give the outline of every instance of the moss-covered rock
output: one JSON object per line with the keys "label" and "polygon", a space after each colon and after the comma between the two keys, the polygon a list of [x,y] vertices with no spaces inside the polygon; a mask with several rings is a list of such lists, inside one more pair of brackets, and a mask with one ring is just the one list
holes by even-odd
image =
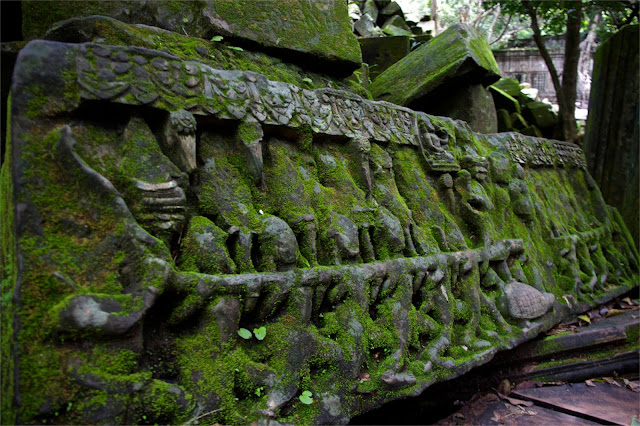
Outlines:
{"label": "moss-covered rock", "polygon": [[426,104],[429,100],[429,95],[437,89],[445,86],[450,87],[460,83],[489,85],[500,78],[497,64],[485,39],[471,28],[463,24],[458,24],[451,27],[426,44],[420,47],[392,66],[374,80],[368,87],[375,99],[388,101],[399,105],[408,106],[419,101]]}
{"label": "moss-covered rock", "polygon": [[550,105],[542,102],[534,101],[525,104],[523,111],[523,117],[530,123],[534,125],[539,129],[551,129],[557,122],[557,117],[550,108]]}
{"label": "moss-covered rock", "polygon": [[494,133],[498,131],[498,123],[496,113],[496,106],[491,95],[481,84],[476,84],[456,89],[451,89],[447,98],[435,103],[431,106],[426,108],[426,112],[436,115],[449,117],[467,122],[472,130],[479,133]]}
{"label": "moss-covered rock", "polygon": [[551,137],[554,131],[554,128],[558,121],[557,117],[550,104],[534,100],[522,92],[522,88],[516,79],[510,78],[503,78],[488,88],[492,95],[497,108],[505,111],[511,114],[510,117],[511,124],[510,128],[503,126],[501,131],[515,130],[527,135],[541,137]]}
{"label": "moss-covered rock", "polygon": [[363,61],[369,64],[370,79],[373,80],[392,65],[408,54],[410,50],[410,37],[405,35],[393,37],[380,37],[362,38],[358,39],[361,47],[363,57]]}
{"label": "moss-covered rock", "polygon": [[606,202],[619,209],[635,241],[636,246],[640,246],[640,214],[638,209],[640,189],[639,145],[637,141],[640,136],[640,130],[637,115],[639,86],[638,81],[638,25],[625,27],[599,47],[595,54],[589,112],[584,139],[584,147],[589,171],[601,189]]}
{"label": "moss-covered rock", "polygon": [[355,71],[362,61],[358,44],[352,32],[346,6],[343,1],[286,1],[252,0],[178,1],[170,0],[143,2],[122,0],[109,2],[84,1],[66,5],[46,4],[36,1],[26,1],[22,9],[23,36],[28,40],[42,37],[54,23],[62,20],[97,15],[110,16],[127,23],[148,25],[208,40],[217,35],[233,38],[239,43],[255,45],[294,60],[315,58],[314,67],[323,67],[334,74],[346,76]]}
{"label": "moss-covered rock", "polygon": [[[504,109],[510,113],[513,112],[521,113],[521,109],[518,100],[510,95],[505,91],[496,86],[497,83],[493,84],[494,85],[489,86],[489,90],[494,100],[497,109]],[[499,81],[505,80],[504,78]]]}
{"label": "moss-covered rock", "polygon": [[509,96],[516,99],[521,96],[521,90],[520,83],[514,78],[509,78],[505,77],[496,82],[491,85],[494,87],[505,93]]}
{"label": "moss-covered rock", "polygon": [[510,114],[506,109],[497,109],[496,114],[497,114],[498,130],[500,132],[508,132],[513,130],[513,127]]}
{"label": "moss-covered rock", "polygon": [[[594,182],[586,172],[581,150],[572,144],[515,134],[477,134],[465,122],[429,115],[333,89],[309,90],[268,79],[256,73],[213,69],[202,63],[136,47],[32,41],[20,54],[12,90],[8,158],[1,173],[2,347],[2,421],[8,423],[184,423],[204,414],[208,422],[235,424],[272,421],[301,424],[341,423],[382,403],[422,392],[429,385],[464,373],[501,351],[529,339],[567,317],[638,286],[639,256],[617,210],[606,206]],[[162,139],[167,117],[182,109],[176,127],[195,124],[196,170],[180,171]],[[504,298],[513,280],[528,286],[523,294]],[[521,307],[532,299],[541,308],[524,312]],[[176,225],[173,233],[162,235],[168,221]]]}
{"label": "moss-covered rock", "polygon": [[273,80],[288,82],[306,88],[317,88],[331,85],[354,92],[364,97],[370,96],[357,79],[337,79],[331,70],[326,70],[304,63],[296,63],[284,62],[271,52],[266,53],[248,46],[240,49],[233,38],[221,36],[212,40],[189,36],[181,32],[165,31],[159,28],[143,25],[133,25],[105,16],[89,16],[87,17],[75,17],[55,24],[41,37],[48,40],[77,43],[99,40],[106,44],[143,47],[149,49],[158,48],[164,51],[185,59],[195,60],[218,69],[241,70],[258,72]]}
{"label": "moss-covered rock", "polygon": [[191,219],[187,230],[181,243],[180,254],[178,261],[178,265],[182,270],[212,274],[227,274],[235,272],[235,265],[228,252],[226,244],[228,234],[219,228],[212,222],[204,217],[197,216]]}
{"label": "moss-covered rock", "polygon": [[518,131],[520,131],[525,128],[529,125],[526,120],[522,117],[522,115],[516,112],[511,112],[510,116],[512,127]]}

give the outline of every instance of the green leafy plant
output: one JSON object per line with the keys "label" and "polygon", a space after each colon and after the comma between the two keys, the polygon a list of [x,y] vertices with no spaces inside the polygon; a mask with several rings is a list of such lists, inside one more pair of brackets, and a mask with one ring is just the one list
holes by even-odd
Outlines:
{"label": "green leafy plant", "polygon": [[218,42],[222,41],[224,37],[219,35],[212,37],[211,41],[214,42]]}
{"label": "green leafy plant", "polygon": [[309,405],[313,403],[312,393],[310,391],[306,390],[302,392],[303,393],[299,396],[299,400],[304,404]]}
{"label": "green leafy plant", "polygon": [[243,51],[243,49],[239,47],[233,46],[226,46],[230,49],[238,51]]}
{"label": "green leafy plant", "polygon": [[187,19],[186,17],[182,19],[183,23],[185,23],[185,24],[189,22],[188,17]]}
{"label": "green leafy plant", "polygon": [[246,340],[251,338],[252,337],[252,333],[248,330],[244,328],[240,328],[237,332],[239,336]]}
{"label": "green leafy plant", "polygon": [[307,83],[312,84],[313,82],[310,78],[306,77],[308,78],[303,78],[302,81]]}
{"label": "green leafy plant", "polygon": [[261,396],[264,389],[264,387],[258,387],[257,389],[256,387],[255,394],[259,397]]}
{"label": "green leafy plant", "polygon": [[266,327],[262,326],[262,327],[253,330],[253,333],[256,338],[257,339],[261,341],[266,337],[266,332],[267,334]]}

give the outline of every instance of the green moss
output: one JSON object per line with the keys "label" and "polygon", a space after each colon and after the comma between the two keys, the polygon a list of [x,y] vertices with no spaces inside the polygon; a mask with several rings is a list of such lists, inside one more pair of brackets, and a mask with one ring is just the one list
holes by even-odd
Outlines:
{"label": "green moss", "polygon": [[[102,196],[89,189],[84,176],[73,169],[62,169],[60,164],[49,160],[61,135],[56,129],[44,135],[34,133],[22,135],[23,140],[28,142],[23,148],[23,158],[27,166],[24,173],[26,192],[30,196],[29,201],[46,220],[42,222],[39,234],[25,233],[17,243],[25,261],[22,276],[20,323],[21,327],[18,337],[20,356],[20,386],[22,394],[30,397],[23,399],[20,416],[25,422],[33,417],[48,396],[55,395],[56,401],[65,401],[74,390],[60,370],[60,366],[65,364],[66,350],[48,343],[56,323],[54,306],[77,293],[110,293],[110,297],[122,296],[133,302],[131,306],[125,303],[125,308],[136,309],[140,307],[128,296],[121,295],[122,287],[118,279],[120,266],[123,261],[122,252],[116,249],[119,236],[122,231],[110,206],[110,196]],[[128,261],[135,262],[135,256]]]}
{"label": "green moss", "polygon": [[[372,97],[363,86],[348,78],[337,78],[329,74],[317,72],[313,69],[306,69],[261,52],[251,50],[247,47],[242,50],[229,49],[230,44],[226,39],[221,42],[213,42],[170,31],[162,32],[147,28],[130,25],[108,18],[102,18],[86,23],[86,31],[103,40],[105,44],[143,47],[173,54],[185,60],[197,60],[218,69],[251,71],[260,73],[271,80],[286,82],[307,89],[323,88],[328,86],[348,90],[366,98]],[[198,2],[180,2],[185,15],[195,14],[201,15],[200,11],[186,11],[185,5],[197,7]],[[173,109],[182,103],[180,98],[176,97],[171,101],[179,101],[173,105],[167,105],[168,109]],[[303,79],[310,78],[314,82],[310,85]],[[164,93],[164,96],[171,97],[170,93]],[[110,15],[107,13],[97,13],[101,15]],[[29,5],[33,9],[42,9]],[[89,1],[82,3],[93,3]]]}
{"label": "green moss", "polygon": [[343,61],[361,63],[361,55],[359,45],[352,33],[346,8],[341,4],[324,4],[312,2],[303,7],[289,0],[285,0],[277,3],[267,2],[256,2],[250,0],[228,1],[216,3],[216,13],[225,21],[232,31],[247,36],[267,46],[280,46],[302,52],[310,52],[321,58],[333,57]]}
{"label": "green moss", "polygon": [[388,101],[400,105],[407,106],[412,102],[428,94],[448,79],[461,76],[455,74],[461,71],[462,64],[468,64],[467,60],[473,60],[473,65],[484,78],[490,79],[492,75],[499,79],[499,69],[486,40],[469,27],[461,25],[452,27],[391,66],[376,78],[368,88],[371,92],[375,99]]}
{"label": "green moss", "polygon": [[14,189],[12,176],[13,162],[13,150],[11,136],[11,94],[7,101],[7,119],[5,160],[0,171],[0,215],[1,219],[0,224],[0,279],[0,322],[2,326],[2,332],[0,336],[0,356],[3,361],[1,370],[1,395],[0,424],[11,424],[15,422],[16,411],[13,405],[14,375],[14,358],[12,350],[14,343],[13,319],[15,306],[12,302],[18,271],[16,252]]}
{"label": "green moss", "polygon": [[27,109],[26,116],[32,119],[44,113],[46,107],[50,105],[50,99],[47,94],[45,88],[42,86],[35,86],[31,88],[30,98],[27,102]]}

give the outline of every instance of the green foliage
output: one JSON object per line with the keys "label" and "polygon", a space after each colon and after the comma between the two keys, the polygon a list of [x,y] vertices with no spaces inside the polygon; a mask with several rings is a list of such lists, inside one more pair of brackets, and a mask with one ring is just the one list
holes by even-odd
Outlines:
{"label": "green foliage", "polygon": [[299,396],[299,400],[304,404],[309,405],[313,403],[312,393],[310,391],[306,390],[302,392],[303,393]]}
{"label": "green foliage", "polygon": [[265,338],[267,333],[266,329],[267,328],[263,326],[261,327],[253,330],[254,335],[256,338],[257,339],[261,341]]}
{"label": "green foliage", "polygon": [[[583,17],[580,31],[586,31],[597,14],[602,14],[602,21],[596,29],[598,36],[603,39],[616,32],[622,25],[636,23],[638,22],[638,2],[631,0],[616,1],[606,0],[581,0],[581,6]],[[568,15],[577,12],[576,1],[547,1],[537,0],[530,2],[537,14],[543,36],[552,35],[563,35],[566,31],[566,20]],[[486,10],[499,4],[503,15],[516,17],[520,19],[529,20],[524,2],[507,0],[490,0],[482,3]]]}
{"label": "green foliage", "polygon": [[246,340],[251,338],[252,337],[252,333],[248,330],[244,328],[240,328],[239,330],[238,328],[237,334],[241,337]]}

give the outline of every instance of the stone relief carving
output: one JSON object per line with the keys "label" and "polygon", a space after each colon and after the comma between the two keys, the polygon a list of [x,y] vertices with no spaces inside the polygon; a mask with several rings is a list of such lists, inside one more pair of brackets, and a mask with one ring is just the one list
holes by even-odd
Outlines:
{"label": "stone relief carving", "polygon": [[[595,294],[600,296],[616,273],[620,284],[637,274],[638,260],[631,250],[623,264],[616,250],[628,249],[607,213],[581,205],[584,217],[544,222],[540,210],[556,213],[558,191],[568,197],[572,192],[551,182],[549,190],[528,187],[538,169],[561,175],[570,167],[581,177],[582,151],[564,144],[513,135],[483,136],[472,134],[457,124],[382,102],[372,102],[332,88],[310,91],[248,72],[216,70],[156,51],[88,44],[76,47],[76,71],[82,99],[127,106],[121,128],[80,122],[49,132],[59,140],[58,156],[108,195],[126,232],[117,246],[136,254],[130,264],[117,265],[124,293],[73,294],[49,311],[59,330],[88,345],[87,331],[115,336],[138,352],[159,350],[142,331],[171,337],[179,374],[145,380],[141,393],[161,387],[185,413],[244,404],[250,412],[266,419],[282,416],[299,405],[296,396],[307,387],[334,384],[340,389],[319,396],[317,422],[338,423],[359,410],[344,395],[382,402],[387,392],[419,393],[438,379],[462,373],[545,328]],[[237,335],[237,329],[265,324],[274,340],[243,342]],[[81,389],[91,388],[93,382],[82,375],[84,360],[69,361]],[[88,137],[90,125],[106,135],[101,144]],[[96,159],[114,145],[113,161]],[[198,404],[185,403],[185,390],[195,395]],[[566,306],[550,293],[567,292]],[[207,364],[187,368],[192,359],[205,359]],[[186,336],[163,334],[172,327]],[[143,116],[140,106],[156,106]],[[238,359],[225,359],[231,347]],[[264,397],[255,395],[256,388],[264,388]],[[286,365],[286,375],[275,368]],[[239,361],[243,371],[232,370]]]}
{"label": "stone relief carving", "polygon": [[[173,109],[187,109],[196,114],[211,114],[222,118],[286,126],[294,128],[310,126],[314,132],[346,136],[351,138],[422,146],[428,164],[434,171],[449,172],[458,171],[459,167],[447,148],[451,136],[444,128],[436,128],[425,114],[382,101],[369,101],[348,92],[327,88],[310,91],[287,83],[271,81],[259,74],[250,72],[215,70],[203,64],[186,61],[172,55],[141,48],[83,44],[77,54],[76,69],[83,99],[108,100],[130,104],[163,105]],[[527,138],[513,134],[506,145],[511,158],[518,163],[536,166],[571,166],[585,168],[586,164],[581,149],[572,144]]]}

